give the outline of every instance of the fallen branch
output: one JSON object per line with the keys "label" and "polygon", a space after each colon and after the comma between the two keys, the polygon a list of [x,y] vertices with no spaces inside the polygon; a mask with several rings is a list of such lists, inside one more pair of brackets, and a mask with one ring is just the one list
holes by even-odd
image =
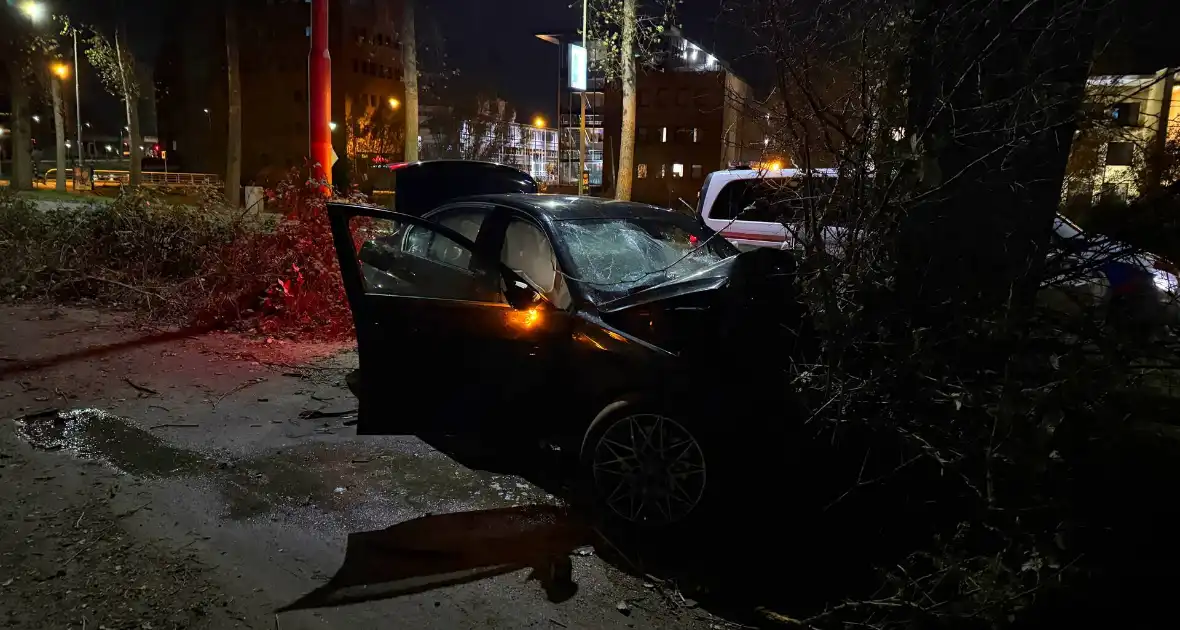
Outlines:
{"label": "fallen branch", "polygon": [[214,408],[225,398],[230,395],[243,390],[251,386],[256,385],[267,380],[266,378],[260,377],[250,380],[235,387],[221,396],[211,404]]}
{"label": "fallen branch", "polygon": [[134,382],[128,377],[124,377],[123,380],[132,387],[140,392],[145,393],[151,395],[161,395],[158,391],[142,385],[140,385]]}
{"label": "fallen branch", "polygon": [[349,415],[357,413],[357,408],[335,412],[333,411],[307,410],[300,412],[299,417],[303,419],[312,419],[338,417]]}
{"label": "fallen branch", "polygon": [[201,425],[194,423],[163,423],[161,424],[153,425],[148,428],[151,430],[162,428],[197,428]]}

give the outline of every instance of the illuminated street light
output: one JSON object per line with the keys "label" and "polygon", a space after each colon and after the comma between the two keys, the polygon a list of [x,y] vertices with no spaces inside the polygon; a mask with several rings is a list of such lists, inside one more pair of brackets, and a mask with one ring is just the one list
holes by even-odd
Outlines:
{"label": "illuminated street light", "polygon": [[207,108],[204,108],[203,111],[204,113],[209,114],[210,112],[211,111]]}
{"label": "illuminated street light", "polygon": [[69,66],[63,63],[58,62],[51,66],[51,72],[59,78],[65,80],[69,75]]}
{"label": "illuminated street light", "polygon": [[112,146],[108,144],[109,145],[105,145],[105,151],[108,152],[108,153],[113,151],[113,147]]}
{"label": "illuminated street light", "polygon": [[44,3],[32,1],[28,1],[20,4],[20,11],[34,23],[38,23],[47,16],[48,10]]}
{"label": "illuminated street light", "polygon": [[0,136],[2,136],[6,134],[7,133],[7,129],[0,127]]}
{"label": "illuminated street light", "polygon": [[538,115],[534,118],[533,122],[533,126],[537,128],[544,128],[546,122],[544,118]]}
{"label": "illuminated street light", "polygon": [[400,107],[400,101],[394,97],[390,97],[388,101],[390,107],[395,110]]}
{"label": "illuminated street light", "polygon": [[40,121],[40,116],[38,115],[33,115],[32,118],[33,121],[39,123]]}
{"label": "illuminated street light", "polygon": [[329,122],[329,127],[331,131],[335,131],[337,128],[337,123],[333,122]]}

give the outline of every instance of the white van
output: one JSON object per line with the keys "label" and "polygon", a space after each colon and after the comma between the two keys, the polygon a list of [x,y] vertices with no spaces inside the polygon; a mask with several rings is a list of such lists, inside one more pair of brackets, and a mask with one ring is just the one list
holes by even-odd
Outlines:
{"label": "white van", "polygon": [[[792,225],[797,223],[797,217],[791,215],[803,208],[801,196],[798,203],[790,203],[789,195],[782,195],[783,187],[802,182],[803,171],[799,169],[760,170],[747,168],[718,171],[707,174],[698,199],[697,212],[706,225],[743,250],[759,247],[769,247],[781,249],[793,249],[799,247]],[[815,169],[810,172],[822,181],[835,183],[836,174],[833,169]],[[826,186],[821,186],[820,194],[824,194]],[[777,200],[773,205],[767,202],[772,198]]]}

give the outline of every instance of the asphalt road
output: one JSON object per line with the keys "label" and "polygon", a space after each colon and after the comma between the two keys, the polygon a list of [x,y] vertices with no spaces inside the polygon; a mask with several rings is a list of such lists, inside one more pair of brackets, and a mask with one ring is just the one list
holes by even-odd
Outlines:
{"label": "asphalt road", "polygon": [[[728,627],[727,623],[676,602],[664,588],[602,559],[584,530],[563,518],[557,497],[528,480],[500,469],[496,449],[447,448],[450,456],[413,437],[357,437],[347,423],[356,404],[342,383],[356,356],[346,348],[217,334],[153,343],[150,331],[132,329],[121,317],[81,310],[5,306],[0,319],[0,468],[5,524],[0,535],[0,625],[15,628],[96,627],[437,628],[591,628]],[[16,371],[28,361],[83,352],[92,354],[32,370]],[[311,609],[274,613],[312,592]],[[535,470],[548,467],[547,453],[536,448]],[[106,354],[94,350],[135,339],[140,341]],[[571,585],[563,572],[563,557],[572,559]]]}

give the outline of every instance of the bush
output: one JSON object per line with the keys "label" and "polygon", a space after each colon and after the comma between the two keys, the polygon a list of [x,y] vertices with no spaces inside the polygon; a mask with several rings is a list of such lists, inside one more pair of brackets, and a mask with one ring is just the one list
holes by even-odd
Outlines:
{"label": "bush", "polygon": [[7,195],[0,197],[0,253],[9,264],[3,270],[0,285],[7,297],[72,302],[82,301],[141,310],[154,317],[171,320],[186,318],[184,296],[209,262],[209,254],[227,245],[244,234],[260,229],[263,223],[258,216],[242,216],[217,206],[192,206],[171,204],[148,192],[127,193],[109,203],[60,204],[48,208],[28,199]]}
{"label": "bush", "polygon": [[47,300],[62,303],[79,302],[137,310],[150,318],[176,324],[250,328],[269,334],[306,334],[329,337],[351,334],[351,317],[341,283],[321,183],[310,180],[296,169],[268,196],[278,215],[231,209],[210,200],[194,205],[173,204],[148,191],[128,192],[109,203],[61,204],[47,208],[27,199],[0,192],[0,256],[10,263],[0,272],[0,293],[11,299]]}

